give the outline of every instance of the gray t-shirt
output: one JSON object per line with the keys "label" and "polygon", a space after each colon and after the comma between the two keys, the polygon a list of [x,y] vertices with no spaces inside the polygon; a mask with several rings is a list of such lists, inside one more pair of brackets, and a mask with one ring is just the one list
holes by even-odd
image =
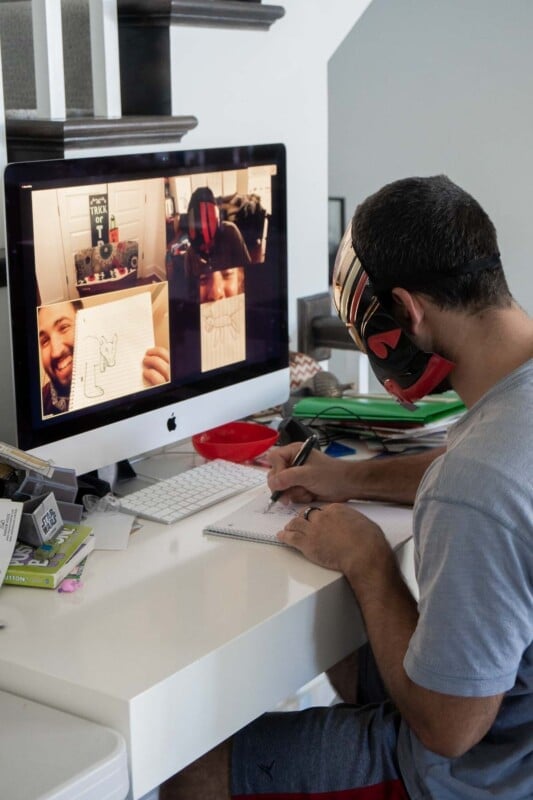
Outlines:
{"label": "gray t-shirt", "polygon": [[403,777],[411,799],[460,800],[481,799],[524,800],[533,798],[533,359],[509,375],[473,406],[449,432],[447,452],[430,466],[418,490],[414,514],[414,533],[420,618],[403,663],[408,675],[416,683],[428,689],[447,694],[474,697],[506,693],[497,717],[489,733],[465,755],[451,760],[427,750],[403,721],[397,750]]}

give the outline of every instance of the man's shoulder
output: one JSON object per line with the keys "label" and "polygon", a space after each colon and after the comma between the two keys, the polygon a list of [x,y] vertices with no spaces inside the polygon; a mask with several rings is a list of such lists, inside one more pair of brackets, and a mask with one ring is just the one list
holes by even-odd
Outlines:
{"label": "man's shoulder", "polygon": [[515,416],[511,425],[506,425],[496,414],[492,419],[487,417],[472,426],[468,433],[454,442],[440,459],[430,465],[421,483],[416,504],[419,510],[431,503],[446,507],[446,514],[449,519],[457,517],[463,522],[467,518],[478,521],[482,517],[504,527],[509,531],[530,531],[530,520],[533,507],[533,489],[530,478],[533,473],[533,431],[526,415],[522,422]]}
{"label": "man's shoulder", "polygon": [[448,459],[463,459],[479,462],[484,468],[499,467],[507,461],[516,468],[521,464],[525,470],[528,465],[533,466],[533,427],[530,422],[533,415],[533,360],[530,360],[504,378],[483,396],[450,430],[447,454]]}

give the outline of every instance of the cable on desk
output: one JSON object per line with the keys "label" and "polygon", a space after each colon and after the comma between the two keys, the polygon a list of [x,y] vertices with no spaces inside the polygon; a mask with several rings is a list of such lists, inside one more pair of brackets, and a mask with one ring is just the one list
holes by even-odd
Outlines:
{"label": "cable on desk", "polygon": [[394,452],[388,448],[386,440],[379,434],[377,429],[363,417],[344,407],[333,404],[332,405],[316,414],[312,417],[306,420],[306,424],[313,428],[318,428],[319,440],[321,447],[328,444],[338,438],[340,433],[346,437],[353,436],[357,438],[363,438],[364,434],[363,430],[356,432],[346,428],[339,424],[340,420],[336,424],[326,420],[322,426],[315,424],[322,416],[337,410],[342,411],[344,416],[358,421],[364,424],[365,431],[370,431],[372,435],[381,447],[384,454],[394,454]]}

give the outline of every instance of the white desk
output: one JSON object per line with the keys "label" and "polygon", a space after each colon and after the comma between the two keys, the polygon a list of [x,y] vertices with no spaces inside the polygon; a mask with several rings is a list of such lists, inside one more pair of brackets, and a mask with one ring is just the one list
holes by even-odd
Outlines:
{"label": "white desk", "polygon": [[124,800],[128,792],[127,754],[123,738],[115,731],[46,706],[0,691],[0,795],[5,800],[69,800],[82,797],[86,800]]}
{"label": "white desk", "polygon": [[255,717],[279,703],[361,643],[364,637],[356,603],[343,577],[311,564],[296,552],[286,548],[204,536],[201,530],[208,519],[226,513],[243,501],[241,495],[170,527],[148,522],[132,537],[127,551],[95,551],[86,562],[83,588],[72,595],[37,589],[4,586],[0,590],[0,618],[8,624],[0,633],[0,688],[108,726],[124,735],[130,753],[132,798],[139,798]]}

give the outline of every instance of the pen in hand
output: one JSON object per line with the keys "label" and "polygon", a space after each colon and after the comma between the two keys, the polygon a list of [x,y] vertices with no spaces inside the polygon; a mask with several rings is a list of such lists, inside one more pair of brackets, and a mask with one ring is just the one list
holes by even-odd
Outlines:
{"label": "pen in hand", "polygon": [[[300,466],[304,464],[318,440],[317,434],[313,434],[306,439],[298,451],[295,457],[291,463],[291,467],[296,466]],[[272,507],[279,499],[283,493],[283,490],[276,490],[271,495],[269,503],[266,509],[266,513],[268,513]]]}

